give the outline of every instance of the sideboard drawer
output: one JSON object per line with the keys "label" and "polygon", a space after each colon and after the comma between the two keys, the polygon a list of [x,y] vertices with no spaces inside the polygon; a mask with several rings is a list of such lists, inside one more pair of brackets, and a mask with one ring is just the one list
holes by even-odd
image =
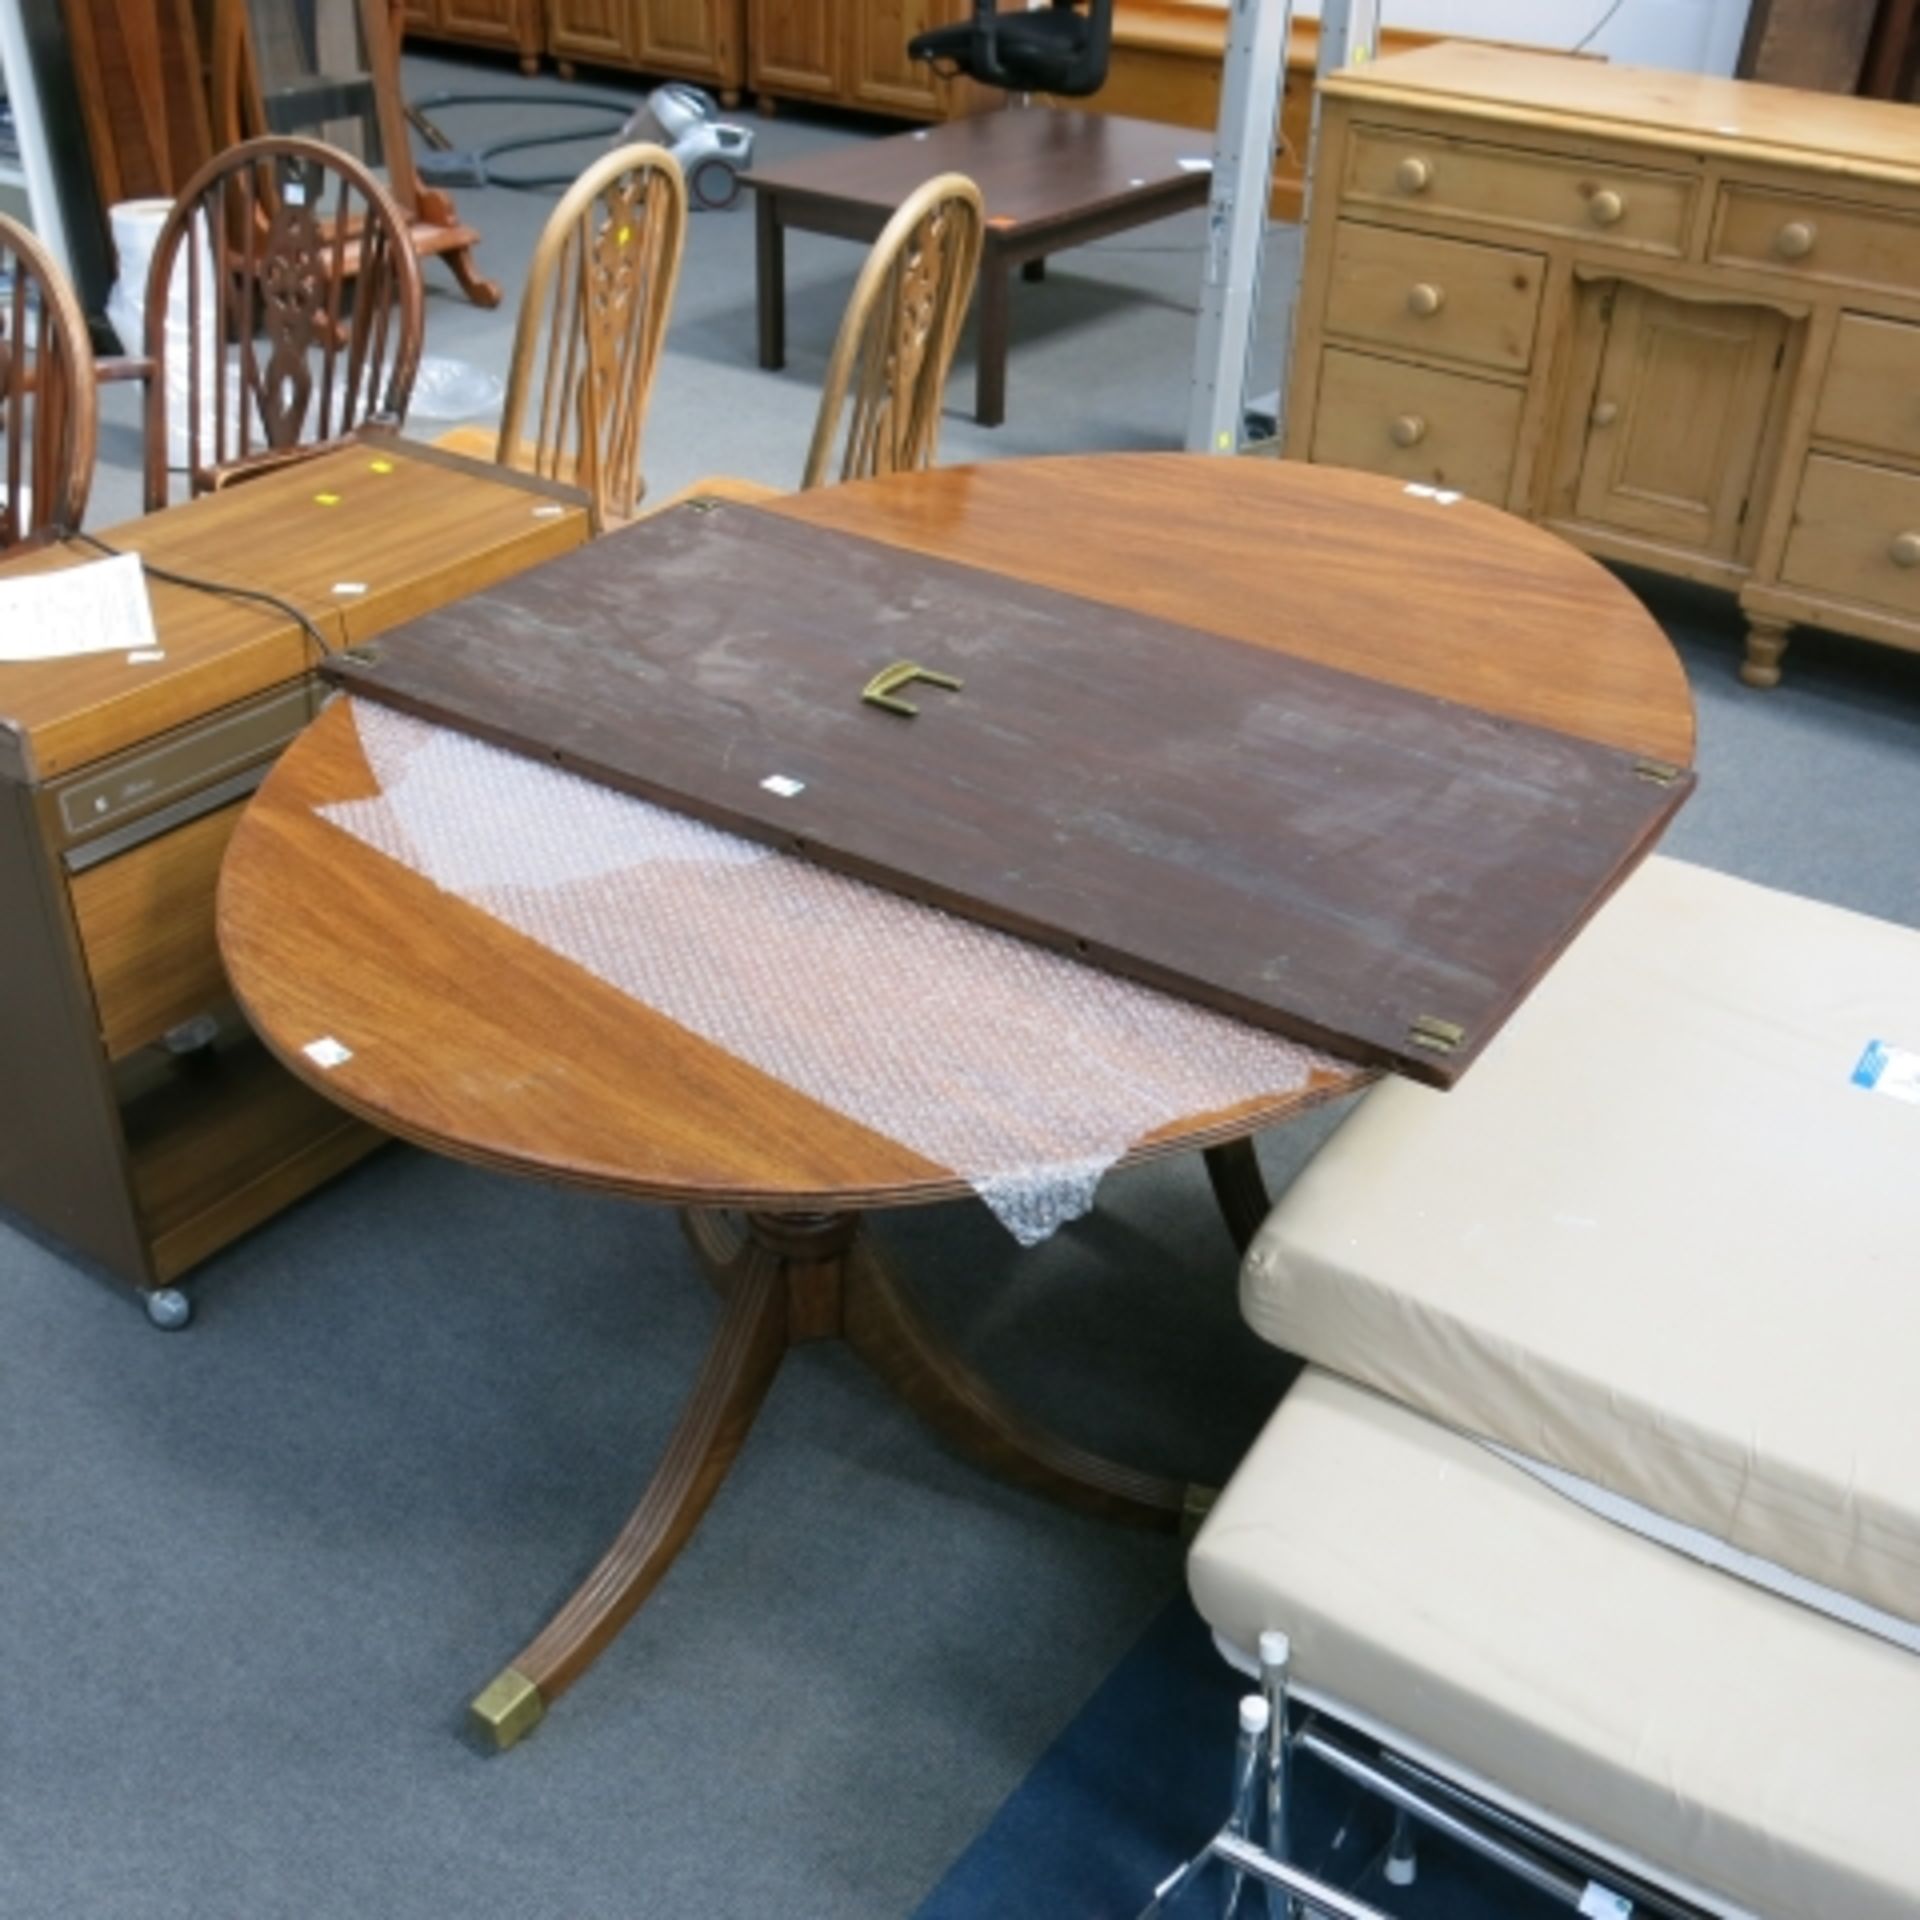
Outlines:
{"label": "sideboard drawer", "polygon": [[1920,616],[1920,476],[1815,454],[1808,460],[1795,507],[1793,523],[1781,565],[1781,578],[1792,585],[1828,591],[1848,600],[1864,601],[1912,616]]}
{"label": "sideboard drawer", "polygon": [[1841,315],[1813,426],[1814,438],[1835,440],[1907,457],[1920,458],[1920,326],[1850,313]]}
{"label": "sideboard drawer", "polygon": [[1539,232],[1578,235],[1627,249],[1677,257],[1683,252],[1697,181],[1689,175],[1579,160],[1571,156],[1494,147],[1377,127],[1356,126],[1349,143],[1342,201],[1350,207],[1384,206],[1459,216],[1488,224]]}
{"label": "sideboard drawer", "polygon": [[73,876],[69,890],[108,1057],[117,1060],[159,1039],[170,1028],[221,1003],[228,992],[215,936],[215,894],[220,862],[245,802],[237,801]]}
{"label": "sideboard drawer", "polygon": [[1326,320],[1330,331],[1383,345],[1520,372],[1530,364],[1544,273],[1543,256],[1343,220],[1337,231]]}
{"label": "sideboard drawer", "polygon": [[1494,504],[1503,504],[1508,490],[1523,399],[1521,388],[1331,347],[1323,353],[1310,459],[1316,463],[1355,467],[1453,489]]}
{"label": "sideboard drawer", "polygon": [[1710,256],[1716,263],[1765,269],[1818,281],[1903,294],[1920,293],[1920,221],[1882,209],[1732,183],[1724,188],[1715,217]]}

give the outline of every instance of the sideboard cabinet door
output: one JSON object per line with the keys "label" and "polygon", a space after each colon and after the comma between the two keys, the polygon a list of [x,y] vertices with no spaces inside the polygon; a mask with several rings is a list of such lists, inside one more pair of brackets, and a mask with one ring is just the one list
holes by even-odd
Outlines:
{"label": "sideboard cabinet door", "polygon": [[1760,305],[1674,298],[1630,281],[1608,281],[1586,288],[1576,330],[1597,347],[1597,377],[1590,393],[1573,396],[1586,415],[1574,502],[1576,520],[1646,535],[1704,555],[1734,559],[1747,541],[1751,498],[1763,445],[1779,398],[1790,323],[1779,311]]}
{"label": "sideboard cabinet door", "polygon": [[847,29],[847,95],[851,103],[881,111],[932,117],[945,113],[950,84],[938,78],[927,63],[908,60],[907,43],[920,32],[964,18],[971,12],[970,0],[844,0]]}
{"label": "sideboard cabinet door", "polygon": [[608,64],[632,64],[631,0],[548,0],[548,45],[553,54],[564,61],[577,59]]}
{"label": "sideboard cabinet door", "polygon": [[749,83],[756,91],[778,95],[833,97],[841,91],[843,54],[839,0],[748,0]]}

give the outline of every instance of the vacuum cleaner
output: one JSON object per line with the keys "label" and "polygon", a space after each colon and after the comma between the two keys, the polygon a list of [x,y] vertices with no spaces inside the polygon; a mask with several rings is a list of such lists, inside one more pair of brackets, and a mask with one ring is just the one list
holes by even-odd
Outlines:
{"label": "vacuum cleaner", "polygon": [[[693,207],[718,210],[732,205],[739,193],[739,176],[752,165],[755,136],[751,129],[719,120],[717,102],[700,88],[680,82],[656,87],[636,110],[630,99],[584,94],[497,94],[439,93],[409,104],[406,114],[429,148],[418,160],[416,171],[422,183],[440,187],[495,186],[532,191],[569,186],[578,168],[552,173],[501,169],[499,157],[554,145],[573,144],[607,130],[612,145],[650,140],[667,148],[681,165]],[[524,135],[470,149],[458,148],[430,116],[433,111],[469,107],[545,107],[595,116],[602,124]]]}

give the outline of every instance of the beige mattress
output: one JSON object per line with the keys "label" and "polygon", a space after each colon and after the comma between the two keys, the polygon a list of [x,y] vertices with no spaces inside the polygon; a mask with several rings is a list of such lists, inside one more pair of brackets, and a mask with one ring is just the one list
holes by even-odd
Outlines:
{"label": "beige mattress", "polygon": [[1852,1077],[1872,1041],[1920,1054],[1920,934],[1656,857],[1605,907],[1458,1088],[1447,1095],[1393,1081],[1369,1095],[1293,1186],[1257,1240],[1243,1272],[1243,1310],[1267,1339],[1458,1428],[1499,1441],[1905,1619],[1920,1620],[1920,1103],[1890,1095],[1899,1057],[1870,1091]]}
{"label": "beige mattress", "polygon": [[1503,1786],[1509,1799],[1686,1889],[1709,1891],[1718,1910],[1784,1920],[1910,1920],[1920,1909],[1920,1658],[1601,1521],[1489,1450],[1356,1386],[1311,1369],[1297,1383],[1209,1516],[1189,1559],[1189,1580],[1200,1611],[1226,1641],[1248,1654],[1268,1627],[1289,1633],[1297,1683],[1461,1775]]}

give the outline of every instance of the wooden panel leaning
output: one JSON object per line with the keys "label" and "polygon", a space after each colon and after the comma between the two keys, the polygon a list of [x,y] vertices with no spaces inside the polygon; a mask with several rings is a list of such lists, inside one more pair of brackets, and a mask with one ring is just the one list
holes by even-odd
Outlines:
{"label": "wooden panel leaning", "polygon": [[55,262],[23,226],[0,215],[0,549],[40,543],[79,526],[91,486],[97,441],[97,396],[94,364],[85,320],[72,289]]}
{"label": "wooden panel leaning", "polygon": [[[672,155],[658,145],[636,144],[609,153],[584,172],[555,207],[536,246],[523,292],[496,456],[500,463],[573,483],[589,494],[594,531],[632,517],[643,493],[642,432],[684,252],[688,200],[683,175]],[[523,437],[542,354],[537,409],[530,438]]]}
{"label": "wooden panel leaning", "polygon": [[[931,179],[909,195],[883,229],[856,283],[833,349],[802,487],[930,467],[937,449],[946,379],[979,268],[984,232],[984,207],[978,188],[966,176],[950,172]],[[850,392],[852,404],[837,474],[829,475]]]}
{"label": "wooden panel leaning", "polygon": [[384,187],[352,157],[310,139],[267,136],[217,155],[183,187],[156,241],[147,289],[146,326],[145,507],[165,507],[169,492],[167,320],[177,273],[185,276],[183,306],[189,350],[182,429],[189,489],[196,495],[343,443],[359,426],[402,424],[420,356],[424,327],[422,274],[402,216]]}

